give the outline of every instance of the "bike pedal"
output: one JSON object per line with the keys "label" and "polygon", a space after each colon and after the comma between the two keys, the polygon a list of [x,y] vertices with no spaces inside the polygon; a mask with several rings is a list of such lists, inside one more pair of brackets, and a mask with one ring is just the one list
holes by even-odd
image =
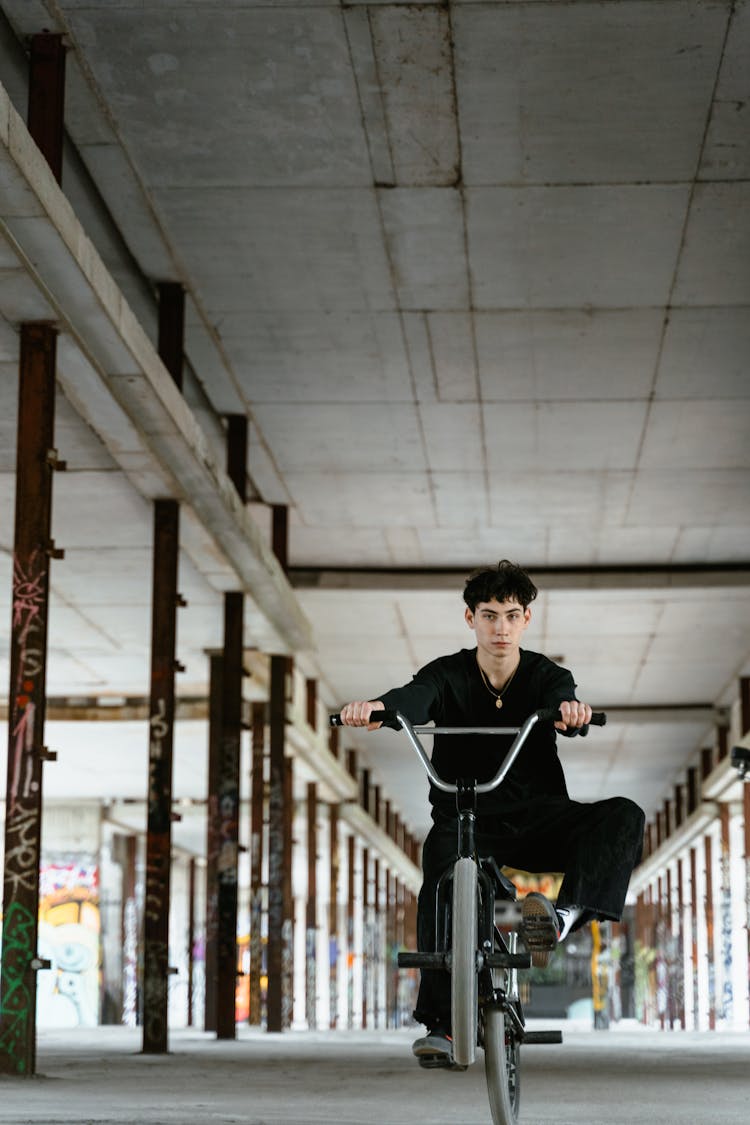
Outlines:
{"label": "bike pedal", "polygon": [[525,1031],[522,1040],[522,1045],[547,1044],[559,1044],[563,1042],[563,1036],[561,1030],[542,1030],[540,1031]]}
{"label": "bike pedal", "polygon": [[444,1054],[436,1054],[434,1055],[418,1055],[418,1062],[421,1067],[427,1069],[444,1069],[453,1068],[455,1064],[452,1063],[449,1057]]}

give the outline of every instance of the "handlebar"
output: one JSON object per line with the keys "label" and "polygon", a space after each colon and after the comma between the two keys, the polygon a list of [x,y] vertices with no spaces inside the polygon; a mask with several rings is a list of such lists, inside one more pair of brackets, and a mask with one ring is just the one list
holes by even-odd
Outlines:
{"label": "handlebar", "polygon": [[[520,727],[455,727],[413,726],[403,714],[394,710],[383,710],[373,711],[370,716],[370,722],[380,722],[393,729],[404,731],[412,745],[432,784],[443,792],[455,793],[459,790],[457,784],[444,781],[437,773],[419,739],[419,735],[450,734],[494,735],[515,735],[514,740],[496,775],[489,781],[476,784],[476,794],[489,793],[500,785],[509,771],[534,726],[541,721],[564,721],[558,708],[541,708],[531,714]],[[606,712],[592,712],[591,725],[602,726],[606,724]],[[342,726],[340,715],[330,715],[331,726]],[[583,735],[587,733],[588,725],[580,728]]]}

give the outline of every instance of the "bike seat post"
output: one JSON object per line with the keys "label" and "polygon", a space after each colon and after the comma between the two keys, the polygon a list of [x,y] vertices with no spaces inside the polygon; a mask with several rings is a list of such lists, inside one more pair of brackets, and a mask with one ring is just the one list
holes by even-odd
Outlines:
{"label": "bike seat post", "polygon": [[474,829],[475,830],[477,798],[475,780],[458,779],[456,785],[456,804],[458,815],[458,857],[474,858],[476,849]]}

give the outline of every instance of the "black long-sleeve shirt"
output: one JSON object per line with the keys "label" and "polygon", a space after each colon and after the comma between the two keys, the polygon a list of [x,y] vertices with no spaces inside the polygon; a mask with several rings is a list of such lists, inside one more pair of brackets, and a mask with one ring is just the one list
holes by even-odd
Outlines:
{"label": "black long-sleeve shirt", "polygon": [[[400,710],[413,724],[423,724],[433,720],[437,726],[520,726],[531,713],[541,707],[556,707],[563,701],[576,699],[572,673],[541,654],[521,649],[519,667],[502,696],[502,710],[496,707],[495,699],[483,681],[478,666],[476,649],[463,649],[456,653],[438,658],[421,668],[407,685],[387,691],[380,697],[386,708]],[[552,723],[541,723],[534,727],[504,782],[496,791],[478,798],[478,811],[483,814],[501,811],[504,805],[538,795],[567,795],[564,773],[557,754],[556,731]],[[427,737],[425,744],[433,741],[432,762],[440,777],[452,782],[460,778],[486,782],[495,775],[512,742],[512,736],[435,735]],[[434,806],[447,812],[455,811],[455,797],[430,785],[430,801]]]}

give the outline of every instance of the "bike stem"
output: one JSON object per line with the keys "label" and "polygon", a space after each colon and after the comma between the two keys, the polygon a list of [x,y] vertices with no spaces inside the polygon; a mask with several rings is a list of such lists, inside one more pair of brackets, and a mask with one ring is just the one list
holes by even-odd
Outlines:
{"label": "bike stem", "polygon": [[460,779],[456,783],[456,804],[458,815],[458,855],[462,858],[476,858],[475,826],[476,820],[477,794],[476,781]]}

